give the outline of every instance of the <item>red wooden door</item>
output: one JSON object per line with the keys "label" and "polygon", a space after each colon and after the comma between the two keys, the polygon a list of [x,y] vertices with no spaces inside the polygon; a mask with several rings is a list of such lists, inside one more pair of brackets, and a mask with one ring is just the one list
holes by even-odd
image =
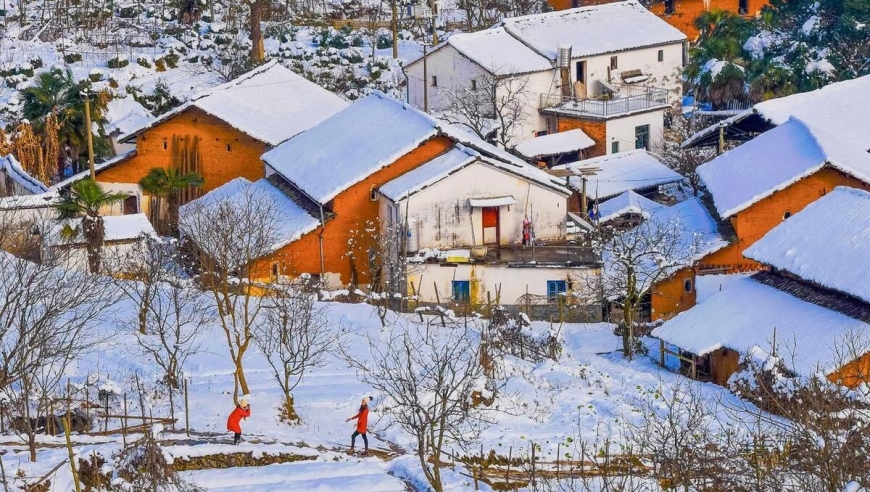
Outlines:
{"label": "red wooden door", "polygon": [[499,207],[483,207],[482,212],[483,240],[484,244],[499,244]]}

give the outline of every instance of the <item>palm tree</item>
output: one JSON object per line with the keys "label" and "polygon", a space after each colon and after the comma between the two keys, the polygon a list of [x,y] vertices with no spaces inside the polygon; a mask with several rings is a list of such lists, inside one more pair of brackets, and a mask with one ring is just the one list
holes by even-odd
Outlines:
{"label": "palm tree", "polygon": [[81,234],[86,242],[89,271],[93,273],[99,273],[101,264],[101,251],[105,235],[104,222],[100,212],[101,208],[113,205],[126,198],[128,194],[120,193],[106,192],[99,183],[88,179],[83,179],[72,184],[70,192],[54,205],[58,220],[65,221],[72,219],[81,219],[81,226],[73,228],[69,226],[64,227],[64,235],[72,236]]}
{"label": "palm tree", "polygon": [[167,169],[156,167],[150,170],[148,174],[139,181],[139,185],[144,192],[150,195],[167,199],[167,212],[168,216],[166,221],[156,221],[160,226],[161,234],[177,236],[178,232],[179,211],[182,191],[189,187],[201,187],[204,183],[202,176],[194,171],[183,175],[177,168],[172,167]]}
{"label": "palm tree", "polygon": [[[59,174],[63,175],[64,160],[69,159],[77,164],[85,151],[89,129],[85,123],[85,105],[81,92],[86,89],[88,82],[79,83],[75,81],[72,71],[68,68],[65,70],[55,69],[37,74],[34,85],[23,90],[23,116],[31,122],[36,133],[42,134],[46,131],[45,120],[49,114],[55,113],[58,120],[57,136],[62,148],[69,148],[68,154],[60,157],[58,164]],[[105,115],[107,110],[108,94],[102,91],[90,100],[91,121],[101,129],[106,121]],[[97,137],[94,143],[96,149],[107,148],[103,138]]]}

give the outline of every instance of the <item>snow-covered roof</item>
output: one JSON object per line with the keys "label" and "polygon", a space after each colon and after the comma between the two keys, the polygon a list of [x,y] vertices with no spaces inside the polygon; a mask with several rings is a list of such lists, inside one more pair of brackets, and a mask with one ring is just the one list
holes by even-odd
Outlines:
{"label": "snow-covered roof", "polygon": [[870,302],[870,287],[867,283],[866,275],[870,267],[870,193],[852,188],[838,187],[809,205],[774,228],[744,252],[744,256],[785,271],[828,288],[834,289]]}
{"label": "snow-covered roof", "polygon": [[748,278],[751,274],[747,273],[734,273],[730,274],[722,274],[696,275],[694,288],[695,292],[695,303],[700,304],[717,295],[729,288],[736,282],[742,279]]}
{"label": "snow-covered roof", "polygon": [[433,118],[383,94],[379,93],[360,100],[314,127],[264,154],[261,158],[272,168],[317,202],[326,203],[341,192],[379,170],[391,164],[437,134],[437,123]]}
{"label": "snow-covered roof", "polygon": [[695,197],[668,207],[661,207],[652,213],[649,220],[655,220],[662,224],[679,223],[682,229],[681,243],[687,247],[694,244],[692,260],[697,260],[728,245],[727,241],[719,234],[717,222],[710,214],[699,198]]}
{"label": "snow-covered roof", "polygon": [[550,70],[554,67],[551,62],[509,34],[501,26],[496,28],[470,33],[455,34],[449,37],[446,43],[477,64],[487,71],[497,75],[509,75]]}
{"label": "snow-covered roof", "polygon": [[444,179],[456,171],[465,167],[478,159],[479,154],[468,148],[458,146],[446,153],[439,156],[425,164],[388,182],[379,189],[380,193],[394,202],[401,200]]}
{"label": "snow-covered roof", "polygon": [[[144,212],[135,214],[103,216],[103,220],[105,233],[104,240],[107,243],[129,241],[134,240],[143,235],[156,236],[156,232]],[[71,245],[85,244],[85,237],[80,233],[71,238],[62,237],[61,230],[67,226],[75,230],[81,229],[81,219],[71,219],[56,223],[55,230],[46,239],[48,246]]]}
{"label": "snow-covered roof", "polygon": [[572,152],[589,148],[594,146],[595,142],[580,129],[573,129],[568,131],[556,133],[528,139],[516,145],[514,150],[521,155],[529,159]]}
{"label": "snow-covered roof", "polygon": [[193,107],[197,108],[220,119],[236,129],[271,146],[275,146],[323,121],[346,107],[348,103],[327,90],[284,67],[274,60],[231,81],[204,92],[191,101],[167,113],[145,125],[121,137],[121,141],[127,140]]}
{"label": "snow-covered roof", "polygon": [[43,183],[28,174],[23,168],[13,155],[10,154],[4,157],[0,157],[0,170],[12,179],[24,189],[33,194],[40,194],[48,191],[48,187]]}
{"label": "snow-covered roof", "polygon": [[377,92],[358,101],[327,120],[264,154],[262,158],[269,166],[316,202],[324,204],[346,189],[394,162],[436,135],[443,135],[481,154],[482,158],[491,158],[494,164],[565,193],[570,193],[556,178],[493,146],[467,133],[443,123],[411,106]]}
{"label": "snow-covered roof", "polygon": [[629,213],[641,214],[647,219],[652,213],[665,206],[640,195],[630,190],[599,204],[598,208],[599,218],[599,223],[603,223]]}
{"label": "snow-covered roof", "polygon": [[[577,168],[598,167],[601,171],[587,177],[587,193],[590,198],[604,199],[618,195],[626,191],[647,189],[665,184],[679,182],[685,179],[680,174],[664,165],[653,155],[642,149],[637,149],[603,156],[567,164],[563,167],[576,172]],[[569,185],[576,190],[581,190],[582,184],[580,176],[569,177]]]}
{"label": "snow-covered roof", "polygon": [[[104,170],[126,161],[137,155],[136,149],[132,149],[101,163],[95,164],[95,172],[98,173]],[[71,176],[49,187],[49,190],[54,191],[60,190],[70,185],[75,182],[89,177],[90,174],[90,170],[85,170]]]}
{"label": "snow-covered roof", "polygon": [[[845,142],[851,142],[864,150],[870,150],[870,126],[866,117],[870,112],[870,74],[855,79],[830,84],[820,89],[769,100],[756,104],[752,108],[721,122],[727,125],[736,123],[756,114],[776,125],[781,125],[794,116],[816,127],[824,128],[829,132],[838,136]],[[719,122],[695,134],[682,145],[687,146],[718,131]]]}
{"label": "snow-covered roof", "polygon": [[244,200],[256,200],[264,206],[273,206],[276,214],[275,223],[277,228],[275,242],[271,249],[276,250],[298,239],[303,235],[313,230],[320,225],[319,220],[313,217],[283,192],[277,188],[265,178],[252,182],[242,177],[230,181],[199,198],[184,205],[180,208],[180,214],[195,213],[198,207],[229,202],[243,203]]}
{"label": "snow-covered roof", "polygon": [[803,375],[812,375],[819,368],[828,373],[836,369],[835,348],[852,332],[870,330],[870,325],[829,309],[807,302],[775,288],[755,281],[752,277],[736,280],[720,293],[669,320],[653,331],[651,335],[698,355],[703,355],[725,347],[744,353],[756,347],[770,353],[775,333],[778,354],[793,371]]}
{"label": "snow-covered roof", "polygon": [[673,27],[635,0],[623,1],[546,13],[504,19],[499,25],[504,27],[506,31],[550,60],[556,60],[558,44],[568,44],[572,46],[572,57],[576,58],[665,44],[680,43],[686,39],[685,34]]}
{"label": "snow-covered roof", "polygon": [[730,217],[777,191],[784,189],[803,178],[811,175],[827,165],[831,166],[866,183],[870,183],[870,154],[828,133],[797,118],[791,118],[786,122],[746,143],[719,156],[698,168],[697,172],[713,197],[716,208],[722,218]]}
{"label": "snow-covered roof", "polygon": [[14,196],[0,197],[0,210],[42,209],[49,209],[59,198],[58,192],[52,190],[47,192],[31,195],[18,195]]}
{"label": "snow-covered roof", "polygon": [[109,134],[116,132],[120,134],[127,134],[148,125],[154,120],[154,116],[143,106],[129,95],[125,97],[116,97],[109,101],[107,105],[105,130]]}

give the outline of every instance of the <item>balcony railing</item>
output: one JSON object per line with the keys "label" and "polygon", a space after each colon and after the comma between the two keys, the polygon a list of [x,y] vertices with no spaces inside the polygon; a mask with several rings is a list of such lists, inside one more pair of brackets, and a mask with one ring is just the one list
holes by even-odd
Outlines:
{"label": "balcony railing", "polygon": [[559,94],[540,94],[540,109],[550,109],[554,111],[599,117],[609,117],[639,111],[656,108],[668,105],[668,90],[650,87],[621,84],[609,84],[620,90],[611,97],[578,98],[571,96],[563,96]]}

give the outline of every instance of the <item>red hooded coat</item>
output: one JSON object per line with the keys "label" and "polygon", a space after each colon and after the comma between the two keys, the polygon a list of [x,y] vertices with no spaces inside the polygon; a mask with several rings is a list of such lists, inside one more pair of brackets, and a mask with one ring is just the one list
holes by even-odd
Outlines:
{"label": "red hooded coat", "polygon": [[241,433],[240,422],[242,418],[246,418],[251,415],[251,411],[250,406],[244,408],[237,406],[233,412],[229,416],[227,423],[227,430],[236,433]]}
{"label": "red hooded coat", "polygon": [[351,420],[358,419],[356,428],[357,432],[362,433],[367,433],[367,418],[369,410],[368,406],[363,406],[360,410],[355,416],[351,417]]}

